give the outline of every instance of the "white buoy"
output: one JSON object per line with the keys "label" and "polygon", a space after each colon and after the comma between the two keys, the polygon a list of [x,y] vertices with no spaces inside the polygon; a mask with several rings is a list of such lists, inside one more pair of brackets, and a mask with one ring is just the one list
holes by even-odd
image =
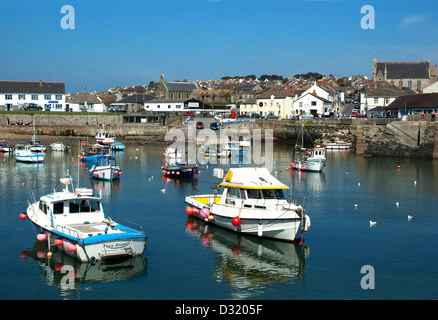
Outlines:
{"label": "white buoy", "polygon": [[258,227],[258,235],[260,238],[263,234],[263,229],[262,224],[259,224]]}
{"label": "white buoy", "polygon": [[375,221],[369,221],[370,223],[370,227],[378,225],[377,224],[377,222]]}
{"label": "white buoy", "polygon": [[395,204],[398,208],[399,206],[399,202],[396,202]]}
{"label": "white buoy", "polygon": [[412,220],[414,217],[410,215],[408,215],[408,221]]}

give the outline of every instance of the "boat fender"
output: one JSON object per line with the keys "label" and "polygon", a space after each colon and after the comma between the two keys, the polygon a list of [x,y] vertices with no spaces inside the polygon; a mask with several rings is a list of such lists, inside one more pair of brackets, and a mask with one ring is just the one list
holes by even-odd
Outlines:
{"label": "boat fender", "polygon": [[263,233],[263,228],[262,224],[259,224],[258,227],[258,236],[261,237],[262,237]]}
{"label": "boat fender", "polygon": [[205,219],[209,217],[210,215],[210,210],[206,207],[204,207],[200,212],[200,216]]}
{"label": "boat fender", "polygon": [[305,215],[304,231],[307,232],[311,225],[310,217],[307,215]]}
{"label": "boat fender", "polygon": [[27,218],[27,214],[25,212],[21,212],[19,216],[21,218],[19,219],[25,220]]}
{"label": "boat fender", "polygon": [[232,222],[233,226],[238,227],[241,223],[241,219],[238,217],[234,217],[232,220]]}

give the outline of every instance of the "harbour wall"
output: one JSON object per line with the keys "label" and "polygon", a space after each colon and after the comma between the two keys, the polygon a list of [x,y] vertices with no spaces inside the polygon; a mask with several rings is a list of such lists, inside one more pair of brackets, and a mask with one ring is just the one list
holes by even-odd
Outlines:
{"label": "harbour wall", "polygon": [[[304,145],[310,146],[312,141],[318,143],[331,141],[337,138],[341,140],[353,142],[356,150],[356,154],[366,156],[390,156],[433,159],[438,159],[438,139],[437,122],[414,118],[403,121],[399,119],[327,119],[315,120],[304,125]],[[173,117],[157,118],[152,122],[127,122],[125,116],[119,114],[55,115],[40,113],[29,114],[1,113],[0,118],[0,139],[12,140],[8,137],[21,138],[20,142],[27,141],[33,134],[34,123],[39,140],[53,140],[61,138],[75,138],[94,137],[102,127],[113,133],[125,143],[130,144],[166,143],[166,135],[172,129],[180,129],[185,136],[189,138],[188,126],[183,124],[183,117]],[[256,121],[223,126],[221,130],[226,129],[237,131],[249,131],[252,135],[256,129],[260,131],[263,139],[266,130],[271,130],[275,142],[293,144],[302,137],[302,123],[272,120],[258,120]],[[206,118],[198,119],[205,122],[207,128],[212,119]],[[200,130],[195,133],[199,136]]]}

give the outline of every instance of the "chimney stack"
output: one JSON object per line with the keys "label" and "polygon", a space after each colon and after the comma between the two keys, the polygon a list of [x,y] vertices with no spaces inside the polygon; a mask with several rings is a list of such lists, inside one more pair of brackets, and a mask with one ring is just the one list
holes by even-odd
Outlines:
{"label": "chimney stack", "polygon": [[41,79],[39,82],[40,87],[41,86],[43,85],[43,81]]}

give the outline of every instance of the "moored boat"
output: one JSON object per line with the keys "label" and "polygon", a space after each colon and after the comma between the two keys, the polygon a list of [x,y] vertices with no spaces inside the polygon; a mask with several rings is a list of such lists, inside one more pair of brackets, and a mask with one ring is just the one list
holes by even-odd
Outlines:
{"label": "moored boat", "polygon": [[96,134],[95,138],[97,142],[98,143],[104,145],[110,145],[115,142],[115,140],[113,136],[111,136],[109,132],[104,129],[104,125],[102,125],[102,129]]}
{"label": "moored boat", "polygon": [[45,158],[44,154],[40,152],[33,152],[30,147],[29,145],[16,145],[12,155],[14,155],[16,160],[21,162],[36,163],[44,162]]}
{"label": "moored boat", "polygon": [[9,142],[5,140],[0,140],[0,152],[10,152],[14,151],[14,145]]}
{"label": "moored boat", "polygon": [[96,179],[110,181],[116,180],[121,178],[122,171],[116,163],[116,158],[110,155],[103,155],[97,157],[97,164],[92,166],[93,167],[89,170],[89,174],[92,179]]}
{"label": "moored boat", "polygon": [[36,228],[38,234],[37,239],[41,241],[49,241],[49,245],[56,245],[60,250],[82,262],[110,261],[126,259],[143,254],[147,244],[148,237],[145,233],[117,223],[105,216],[102,203],[100,198],[93,196],[91,189],[79,188],[73,189],[72,178],[61,178],[58,185],[63,185],[65,189],[41,196],[38,201],[33,197],[25,213],[20,213],[20,218],[24,219],[28,218]]}
{"label": "moored boat", "polygon": [[103,155],[107,153],[108,149],[108,146],[104,146],[99,144],[92,144],[94,145],[89,145],[82,148],[82,151],[78,156],[81,161],[90,162],[97,162],[98,157]]}
{"label": "moored boat", "polygon": [[64,143],[60,142],[55,142],[50,144],[50,150],[53,151],[65,151],[69,149],[71,147],[66,146]]}
{"label": "moored boat", "polygon": [[325,143],[324,146],[325,146],[327,150],[345,150],[349,149],[353,147],[353,145],[352,143],[343,141],[338,138],[336,138],[335,137],[334,142]]}
{"label": "moored boat", "polygon": [[111,147],[112,150],[117,151],[121,151],[125,149],[125,145],[123,143],[119,142],[115,142],[113,143],[112,143],[110,147]]}
{"label": "moored boat", "polygon": [[294,155],[295,159],[293,159],[291,163],[289,163],[291,169],[304,171],[308,171],[321,172],[326,164],[326,159],[325,155],[326,149],[321,146],[317,146],[306,150],[304,155],[301,154],[302,152],[294,150]]}
{"label": "moored boat", "polygon": [[301,240],[304,231],[307,231],[310,226],[310,218],[306,215],[303,207],[286,200],[282,191],[289,188],[272,176],[266,168],[231,168],[219,186],[224,187],[222,194],[206,194],[186,196],[185,201],[188,205],[186,213],[205,221],[235,232],[287,241],[295,241],[297,232],[301,230]]}

